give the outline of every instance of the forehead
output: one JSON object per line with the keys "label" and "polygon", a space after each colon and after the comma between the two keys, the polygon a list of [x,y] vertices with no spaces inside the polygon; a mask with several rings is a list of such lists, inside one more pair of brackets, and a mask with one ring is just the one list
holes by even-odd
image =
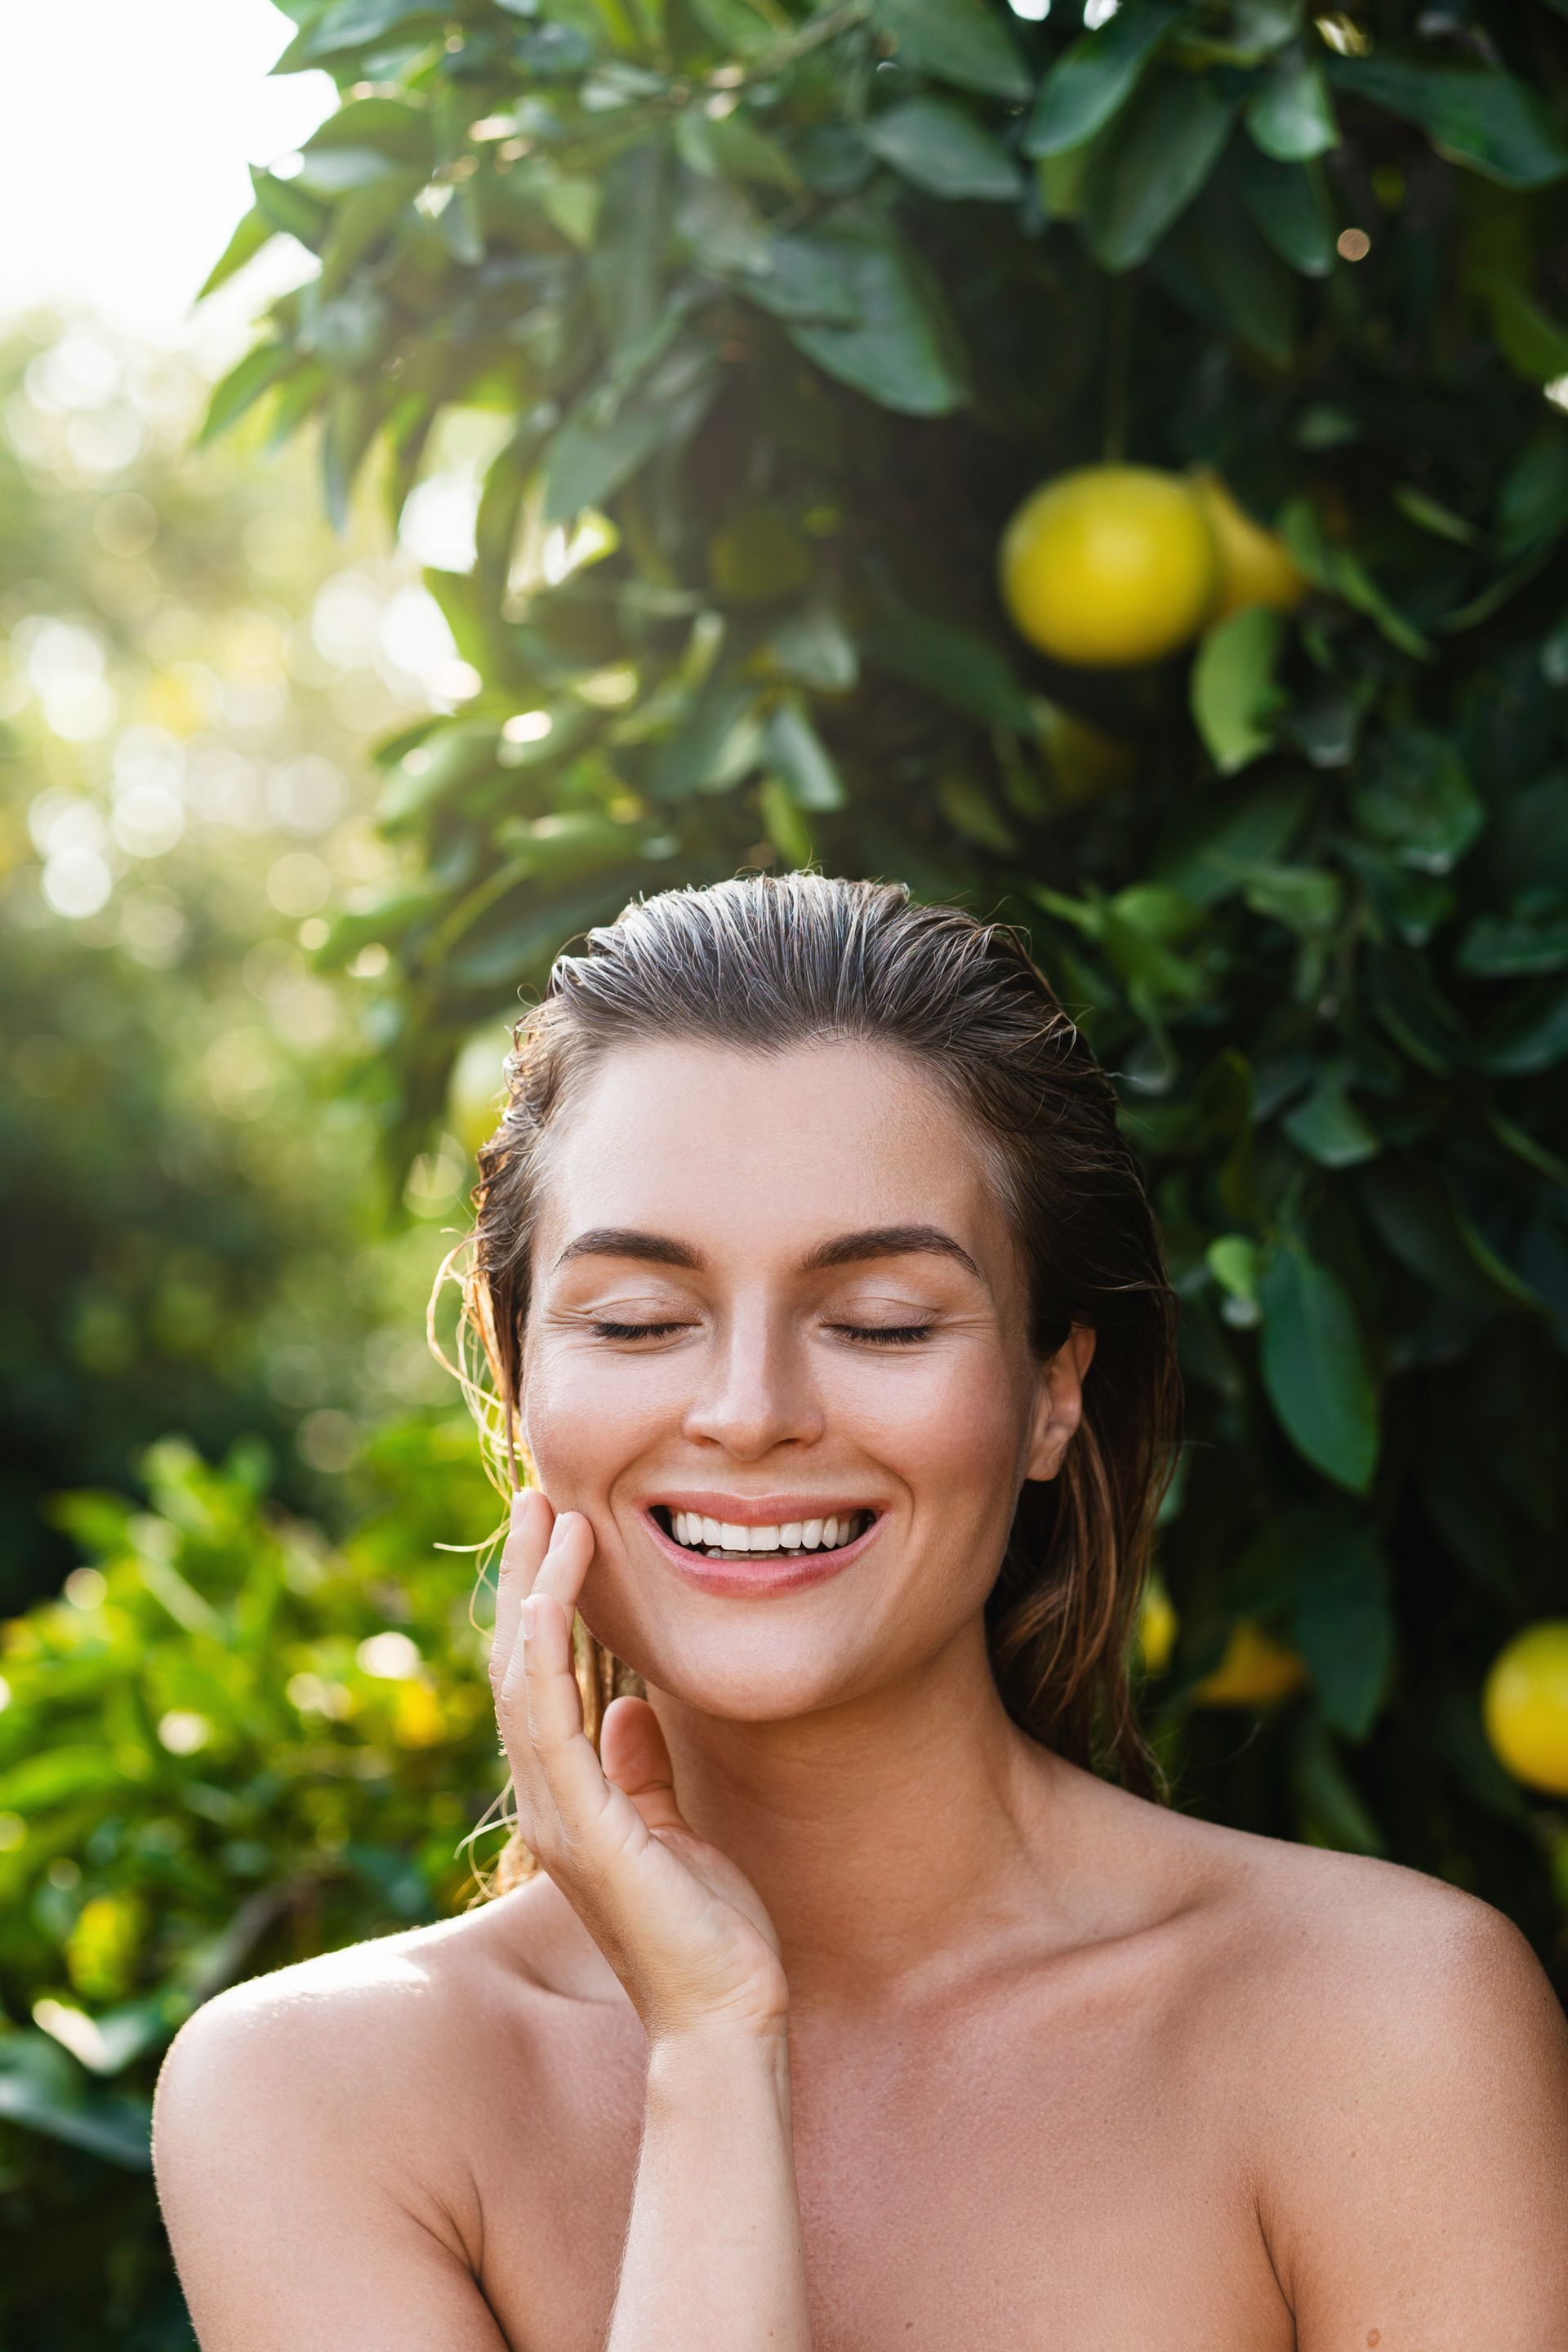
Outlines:
{"label": "forehead", "polygon": [[689,1242],[705,1256],[792,1262],[827,1234],[894,1223],[939,1223],[979,1258],[1008,1245],[981,1133],[933,1074],[895,1049],[849,1041],[811,1044],[764,1055],[699,1042],[638,1043],[608,1052],[568,1100],[550,1137],[539,1238],[544,1264],[578,1231],[605,1225],[656,1232]]}

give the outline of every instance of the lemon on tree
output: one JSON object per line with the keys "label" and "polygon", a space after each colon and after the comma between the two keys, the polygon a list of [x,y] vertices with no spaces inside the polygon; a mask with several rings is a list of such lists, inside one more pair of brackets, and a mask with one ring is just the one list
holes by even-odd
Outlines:
{"label": "lemon on tree", "polygon": [[1307,1679],[1307,1667],[1301,1656],[1256,1622],[1242,1621],[1233,1628],[1218,1666],[1191,1692],[1194,1703],[1209,1706],[1255,1708],[1271,1705],[1289,1695]]}
{"label": "lemon on tree", "polygon": [[1215,539],[1219,575],[1214,602],[1205,620],[1211,625],[1243,610],[1261,606],[1281,612],[1294,611],[1303,599],[1309,585],[1282,539],[1256,521],[1238,503],[1218,473],[1204,467],[1189,477],[1194,495]]}
{"label": "lemon on tree", "polygon": [[1483,1693],[1483,1717],[1489,1742],[1501,1763],[1519,1780],[1552,1793],[1568,1797],[1568,1620],[1543,1621],[1523,1630],[1500,1653],[1488,1675]]}
{"label": "lemon on tree", "polygon": [[1067,473],[1037,488],[1016,511],[1004,534],[1000,553],[1001,593],[1011,620],[1030,644],[1061,662],[1085,667],[1123,667],[1161,660],[1191,640],[1210,614],[1219,582],[1219,562],[1215,535],[1191,484],[1158,468],[1105,464]]}

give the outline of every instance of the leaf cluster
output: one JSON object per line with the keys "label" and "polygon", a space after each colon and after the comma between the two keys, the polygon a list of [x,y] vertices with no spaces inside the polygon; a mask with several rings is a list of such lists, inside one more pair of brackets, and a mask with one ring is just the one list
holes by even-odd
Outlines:
{"label": "leaf cluster", "polygon": [[[288,66],[328,66],[344,95],[290,182],[266,181],[223,268],[280,229],[321,258],[215,408],[268,400],[285,434],[319,414],[329,499],[340,507],[373,449],[397,508],[443,408],[487,409],[499,420],[469,571],[428,575],[476,690],[382,748],[384,826],[407,856],[399,890],[342,922],[335,953],[380,939],[399,961],[405,1149],[436,1116],[462,1037],[541,979],[558,947],[642,891],[770,865],[887,875],[1020,923],[1121,1088],[1166,1229],[1184,1313],[1191,1438],[1161,1542],[1183,1629],[1169,1682],[1149,1689],[1194,1801],[1247,1823],[1394,1853],[1489,1893],[1551,1945],[1554,1827],[1501,1777],[1480,1739],[1478,1678],[1514,1625],[1560,1606],[1568,1267],[1563,1061],[1568,1055],[1568,422],[1553,392],[1568,371],[1568,21],[1542,0],[1430,10],[1392,0],[1314,16],[1293,0],[1131,0],[1087,30],[1068,7],[1026,24],[989,0],[849,0],[801,14],[775,0],[479,0],[446,12],[300,0]],[[1239,614],[1185,660],[1142,673],[1066,672],[1023,649],[998,608],[994,551],[1005,520],[1042,478],[1105,457],[1215,468],[1257,518],[1281,531],[1310,587],[1297,614]],[[1309,1660],[1310,1683],[1249,1741],[1187,1699],[1240,1621],[1268,1624]]]}

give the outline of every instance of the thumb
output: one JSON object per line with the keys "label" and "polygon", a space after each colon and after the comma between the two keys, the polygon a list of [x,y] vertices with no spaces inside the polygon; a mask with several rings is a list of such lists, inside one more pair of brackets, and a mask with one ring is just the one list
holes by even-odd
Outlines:
{"label": "thumb", "polygon": [[686,1829],[674,1791],[672,1762],[665,1738],[652,1706],[645,1699],[625,1695],[615,1699],[605,1710],[601,1727],[600,1761],[606,1779],[630,1797],[649,1830]]}

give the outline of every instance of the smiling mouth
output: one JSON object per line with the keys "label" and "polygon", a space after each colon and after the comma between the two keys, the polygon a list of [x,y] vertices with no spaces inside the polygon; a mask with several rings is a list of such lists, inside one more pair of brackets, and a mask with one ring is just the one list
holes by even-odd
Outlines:
{"label": "smiling mouth", "polygon": [[862,1509],[824,1517],[763,1526],[744,1526],[709,1518],[696,1513],[657,1505],[649,1512],[659,1528],[675,1544],[697,1556],[721,1559],[748,1559],[759,1554],[801,1557],[807,1553],[840,1549],[856,1541],[874,1522],[877,1513]]}

